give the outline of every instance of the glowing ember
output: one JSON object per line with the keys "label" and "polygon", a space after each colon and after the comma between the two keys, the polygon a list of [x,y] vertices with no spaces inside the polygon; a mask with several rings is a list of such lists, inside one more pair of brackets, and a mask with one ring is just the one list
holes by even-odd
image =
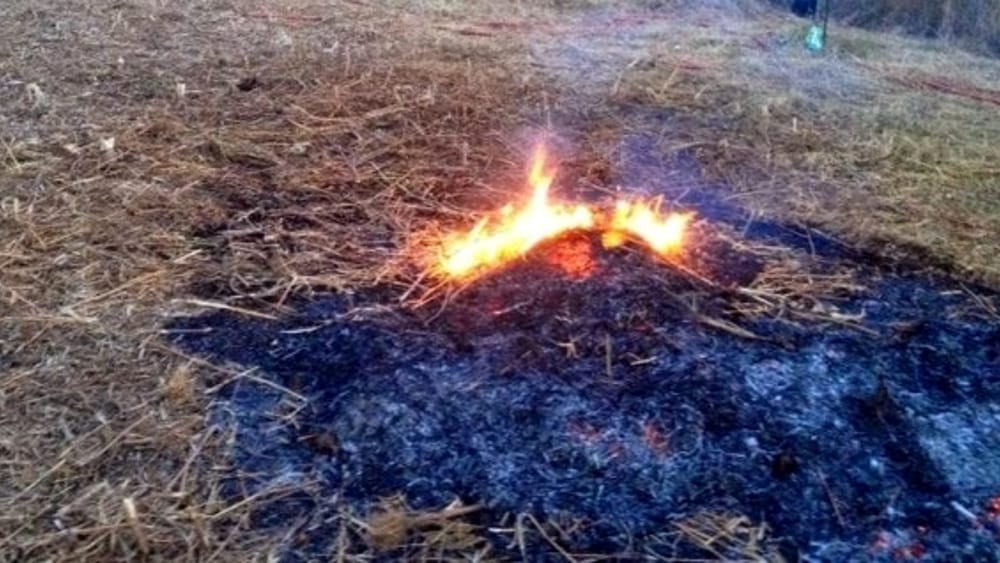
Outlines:
{"label": "glowing ember", "polygon": [[549,193],[555,174],[554,168],[547,167],[545,148],[539,146],[533,157],[529,173],[529,184],[532,190],[531,198],[521,209],[511,205],[504,206],[495,219],[485,218],[478,222],[470,232],[446,237],[438,266],[438,272],[446,277],[462,279],[470,277],[485,269],[498,266],[522,256],[540,243],[570,231],[599,229],[604,232],[603,243],[608,248],[622,245],[629,236],[644,241],[654,252],[665,256],[675,254],[683,248],[684,235],[693,215],[672,213],[661,217],[658,206],[640,201],[617,201],[613,215],[609,219],[585,204],[572,205],[550,202]]}

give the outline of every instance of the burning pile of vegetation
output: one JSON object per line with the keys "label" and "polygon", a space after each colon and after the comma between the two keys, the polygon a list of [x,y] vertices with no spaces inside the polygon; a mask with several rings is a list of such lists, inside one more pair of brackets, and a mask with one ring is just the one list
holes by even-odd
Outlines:
{"label": "burning pile of vegetation", "polygon": [[672,213],[661,217],[658,204],[620,199],[615,203],[613,214],[609,217],[584,204],[572,206],[550,203],[549,193],[555,176],[555,168],[547,168],[545,146],[540,144],[532,158],[528,181],[532,191],[529,202],[520,210],[509,204],[500,210],[498,224],[491,225],[488,218],[481,219],[470,232],[462,235],[448,235],[440,258],[433,268],[440,275],[451,278],[468,278],[488,268],[500,266],[525,254],[540,243],[560,236],[568,232],[599,229],[604,232],[602,239],[606,247],[620,246],[628,236],[640,239],[659,255],[668,256],[675,254],[682,248],[685,232],[693,214]]}

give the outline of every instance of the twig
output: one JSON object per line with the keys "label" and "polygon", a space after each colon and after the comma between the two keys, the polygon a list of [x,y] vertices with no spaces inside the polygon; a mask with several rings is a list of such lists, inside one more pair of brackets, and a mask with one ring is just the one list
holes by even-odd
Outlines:
{"label": "twig", "polygon": [[175,484],[177,484],[177,491],[183,493],[185,492],[187,477],[190,467],[197,458],[208,441],[218,430],[216,426],[210,426],[197,445],[191,447],[191,453],[178,473],[165,488],[169,489],[173,489]]}
{"label": "twig", "polygon": [[133,534],[138,542],[141,553],[145,555],[150,552],[150,548],[148,540],[145,534],[142,530],[139,522],[138,515],[134,501],[131,497],[125,497],[122,501],[126,514],[126,519]]}
{"label": "twig", "polygon": [[956,501],[951,501],[951,505],[958,513],[966,518],[971,522],[975,524],[979,523],[979,518],[973,513],[965,507]]}
{"label": "twig", "polygon": [[613,361],[612,342],[610,334],[605,333],[605,362],[606,374],[608,378],[613,378]]}
{"label": "twig", "polygon": [[228,311],[260,319],[275,321],[279,320],[278,317],[265,313],[244,308],[234,306],[223,303],[196,299],[174,299],[173,303],[183,303],[201,307]]}
{"label": "twig", "polygon": [[838,502],[827,482],[825,475],[821,469],[817,469],[817,475],[826,493],[836,516],[838,522],[842,529],[846,529],[847,527],[846,523],[840,510]]}
{"label": "twig", "polygon": [[129,288],[160,276],[166,273],[166,270],[158,270],[156,271],[147,273],[136,277],[112,289],[92,297],[83,300],[73,304],[64,309],[71,310],[86,304],[91,304],[116,294]]}
{"label": "twig", "polygon": [[251,504],[264,497],[271,495],[278,497],[282,495],[289,494],[295,490],[300,489],[288,487],[287,488],[275,490],[265,489],[258,492],[212,514],[208,515],[208,519],[215,520],[222,517],[247,505]]}
{"label": "twig", "polygon": [[401,303],[405,303],[411,294],[419,287],[422,282],[426,277],[430,275],[430,270],[422,271],[406,290],[405,290],[398,300]]}
{"label": "twig", "polygon": [[964,283],[960,283],[960,285],[965,292],[990,316],[995,319],[1000,319],[1000,314],[995,307],[980,296],[967,287]]}
{"label": "twig", "polygon": [[615,82],[612,87],[611,94],[612,97],[617,95],[620,89],[620,85],[624,78],[626,73],[637,65],[641,61],[641,57],[636,57],[630,62],[626,65],[624,69],[619,73]]}
{"label": "twig", "polygon": [[64,457],[34,481],[11,498],[7,503],[12,504],[22,498],[28,493],[53,474],[67,464],[67,459]]}
{"label": "twig", "polygon": [[765,340],[764,338],[749,330],[743,328],[733,323],[724,320],[703,315],[696,315],[696,320],[699,322],[709,326],[729,333],[737,337],[756,340]]}
{"label": "twig", "polygon": [[256,368],[251,368],[244,371],[237,373],[230,379],[219,384],[212,388],[206,390],[206,393],[213,394],[221,388],[239,379],[248,379],[256,383],[270,387],[275,390],[285,393],[303,403],[308,403],[310,399],[273,381],[259,377],[253,374]]}
{"label": "twig", "polygon": [[525,515],[532,523],[544,539],[561,555],[570,563],[577,563],[577,560],[572,556],[546,533],[543,528],[534,516],[529,513]]}
{"label": "twig", "polygon": [[119,433],[107,443],[92,453],[86,456],[81,460],[74,462],[74,466],[79,467],[83,467],[95,461],[115,445],[125,436],[150,417],[152,416],[153,412],[147,412]]}

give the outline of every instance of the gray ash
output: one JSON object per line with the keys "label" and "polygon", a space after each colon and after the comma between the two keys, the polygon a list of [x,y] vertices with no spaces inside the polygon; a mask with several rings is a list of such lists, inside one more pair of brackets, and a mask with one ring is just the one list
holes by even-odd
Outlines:
{"label": "gray ash", "polygon": [[[835,324],[799,325],[768,317],[742,323],[767,340],[750,340],[700,324],[694,314],[726,315],[727,289],[708,290],[638,253],[594,251],[586,275],[570,275],[549,258],[560,251],[558,243],[475,283],[443,307],[384,308],[393,295],[384,288],[347,295],[324,295],[298,304],[296,314],[277,322],[218,313],[176,320],[171,327],[176,345],[192,353],[258,368],[260,374],[309,398],[294,420],[278,416],[282,392],[244,378],[222,390],[215,419],[236,429],[231,495],[247,495],[292,478],[318,481],[322,495],[287,498],[268,507],[258,526],[278,526],[301,520],[309,543],[289,548],[288,557],[321,553],[334,536],[325,523],[343,502],[364,510],[379,498],[401,492],[415,508],[438,508],[456,498],[483,505],[482,523],[497,522],[507,513],[530,512],[540,518],[581,517],[591,523],[573,534],[569,551],[639,554],[646,540],[680,517],[707,511],[737,513],[768,523],[787,554],[823,560],[892,559],[916,544],[933,559],[998,560],[998,540],[954,511],[952,501],[977,510],[1000,491],[1000,328],[995,321],[953,314],[968,298],[933,276],[863,271],[867,292],[841,305],[866,314],[865,325],[880,336]],[[760,265],[719,251],[720,268],[738,285]],[[380,314],[350,321],[345,312],[379,304]],[[530,556],[545,561],[545,545]],[[508,542],[496,537],[501,553]]]}

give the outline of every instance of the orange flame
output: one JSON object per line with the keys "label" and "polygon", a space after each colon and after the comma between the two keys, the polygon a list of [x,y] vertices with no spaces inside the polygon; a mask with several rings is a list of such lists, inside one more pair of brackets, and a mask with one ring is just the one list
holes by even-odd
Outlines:
{"label": "orange flame", "polygon": [[694,216],[693,213],[672,213],[664,217],[660,216],[658,206],[642,202],[617,201],[610,225],[603,238],[604,245],[609,248],[621,245],[625,240],[625,235],[631,235],[646,242],[653,251],[661,255],[675,254],[682,248],[687,228]]}
{"label": "orange flame", "polygon": [[483,218],[468,233],[452,235],[445,239],[437,270],[445,277],[461,279],[472,277],[483,270],[501,265],[522,256],[543,241],[554,238],[568,231],[601,229],[604,233],[603,244],[608,248],[622,245],[628,237],[644,240],[655,253],[666,256],[675,254],[682,249],[686,230],[693,217],[692,213],[660,215],[658,203],[654,205],[640,201],[618,200],[610,220],[585,204],[570,205],[550,202],[549,191],[555,176],[555,169],[547,166],[547,156],[544,146],[539,146],[534,153],[529,170],[528,179],[532,192],[529,200],[521,209],[509,204],[503,207],[495,220]]}
{"label": "orange flame", "polygon": [[466,277],[482,268],[497,265],[521,256],[541,242],[571,230],[592,228],[596,222],[593,212],[584,205],[570,206],[549,202],[548,193],[556,171],[546,168],[546,153],[543,146],[535,151],[529,175],[529,182],[533,191],[530,200],[523,209],[517,210],[510,204],[502,208],[497,225],[491,225],[488,218],[481,220],[468,234],[452,237],[446,241],[440,267],[442,272],[451,277]]}

